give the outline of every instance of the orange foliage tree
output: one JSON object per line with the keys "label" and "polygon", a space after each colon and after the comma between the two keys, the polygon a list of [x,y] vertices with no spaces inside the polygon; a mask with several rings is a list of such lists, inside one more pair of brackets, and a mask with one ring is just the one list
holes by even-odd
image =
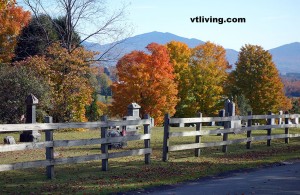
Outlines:
{"label": "orange foliage tree", "polygon": [[210,42],[206,42],[205,44],[197,46],[193,49],[190,63],[191,67],[191,79],[192,87],[191,85],[192,95],[191,100],[189,106],[191,115],[194,116],[197,112],[201,112],[206,115],[215,114],[223,107],[225,94],[224,90],[225,84],[227,80],[228,75],[227,71],[230,67],[226,59],[226,53],[225,49],[221,46],[214,44]]}
{"label": "orange foliage tree", "polygon": [[286,95],[290,97],[300,97],[300,80],[293,80],[283,79],[284,86]]}
{"label": "orange foliage tree", "polygon": [[26,11],[23,10],[22,7],[16,5],[16,1],[14,0],[0,0],[0,62],[9,62],[12,58],[14,55],[14,49],[17,43],[17,38],[21,31],[23,27],[27,25],[29,21],[30,17],[30,12]]}
{"label": "orange foliage tree", "polygon": [[172,41],[166,44],[170,57],[170,61],[174,68],[175,80],[175,81],[178,86],[178,95],[179,101],[177,105],[176,106],[176,111],[175,116],[178,117],[184,117],[189,116],[189,109],[188,105],[191,97],[190,92],[191,83],[190,80],[190,73],[191,75],[189,63],[191,55],[191,50],[185,43],[174,41]]}
{"label": "orange foliage tree", "polygon": [[52,106],[49,110],[49,114],[53,117],[55,122],[61,122],[78,121],[82,122],[87,121],[85,107],[91,104],[93,90],[89,78],[91,74],[91,61],[94,57],[94,53],[86,51],[81,47],[76,49],[70,54],[67,49],[62,47],[57,42],[48,48],[45,56],[35,56],[27,58],[25,61],[17,62],[16,64],[28,66],[34,70],[47,81],[51,88]]}
{"label": "orange foliage tree", "polygon": [[249,101],[250,106],[255,114],[264,114],[269,111],[276,112],[281,109],[286,110],[290,109],[292,105],[289,99],[285,96],[284,91],[284,87],[279,75],[279,73],[274,63],[273,63],[271,54],[260,46],[247,44],[241,48],[238,60],[236,64],[236,69],[233,73],[235,81],[235,85],[239,93],[243,94]]}
{"label": "orange foliage tree", "polygon": [[111,113],[114,115],[126,115],[127,105],[133,102],[138,103],[141,107],[141,114],[143,115],[147,113],[151,115],[155,120],[155,124],[162,124],[164,115],[166,113],[170,113],[172,116],[175,112],[175,107],[178,101],[177,94],[178,92],[176,83],[174,81],[174,71],[173,67],[170,63],[169,55],[166,47],[155,43],[151,43],[146,47],[150,54],[140,51],[134,51],[126,55],[119,60],[117,64],[117,68],[119,81],[114,83],[112,86],[113,96],[113,100],[111,108]]}

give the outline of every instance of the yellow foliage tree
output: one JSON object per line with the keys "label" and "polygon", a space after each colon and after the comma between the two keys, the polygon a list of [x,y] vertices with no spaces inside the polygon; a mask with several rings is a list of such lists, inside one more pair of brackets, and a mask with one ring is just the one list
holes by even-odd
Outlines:
{"label": "yellow foliage tree", "polygon": [[90,83],[89,79],[91,72],[91,61],[94,57],[94,53],[86,51],[81,47],[76,49],[70,54],[67,49],[61,47],[59,43],[55,43],[48,48],[45,56],[36,56],[30,57],[23,61],[16,63],[16,64],[28,66],[37,71],[37,74],[43,77],[47,81],[51,88],[52,106],[49,110],[49,114],[53,117],[55,122],[61,122],[78,121],[82,122],[87,121],[85,114],[85,107],[91,103],[93,90]]}
{"label": "yellow foliage tree", "polygon": [[191,50],[185,43],[174,41],[172,41],[166,44],[170,57],[170,61],[174,68],[175,81],[178,86],[178,93],[177,97],[179,98],[179,102],[176,106],[176,111],[175,116],[178,117],[186,117],[191,115],[190,110],[188,105],[191,97],[190,92],[191,83],[190,80],[190,73],[191,75],[189,63],[191,55]]}
{"label": "yellow foliage tree", "polygon": [[291,102],[284,94],[284,86],[280,78],[279,73],[274,63],[273,63],[271,54],[260,46],[254,45],[244,45],[241,49],[238,60],[236,64],[236,69],[233,73],[234,81],[237,88],[238,92],[244,95],[248,99],[254,113],[257,114],[264,114],[270,111],[276,112],[281,109],[286,110],[290,109],[292,107]]}
{"label": "yellow foliage tree", "polygon": [[205,44],[197,46],[193,49],[190,63],[191,67],[192,87],[192,98],[189,107],[191,114],[195,115],[197,112],[201,112],[206,115],[215,114],[223,107],[224,99],[224,87],[227,80],[228,75],[227,71],[230,67],[226,59],[226,53],[225,49],[221,46],[214,44],[210,42],[206,42]]}

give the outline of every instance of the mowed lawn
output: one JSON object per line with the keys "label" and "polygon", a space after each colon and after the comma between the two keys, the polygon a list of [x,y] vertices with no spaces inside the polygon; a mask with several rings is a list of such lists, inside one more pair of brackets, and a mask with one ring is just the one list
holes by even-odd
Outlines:
{"label": "mowed lawn", "polygon": [[[109,170],[105,172],[101,171],[101,161],[93,161],[84,163],[60,165],[55,166],[56,179],[52,180],[47,179],[45,175],[45,167],[0,172],[0,194],[100,194],[123,192],[147,187],[171,184],[213,175],[236,169],[241,169],[257,167],[263,165],[294,159],[300,158],[300,138],[291,138],[289,144],[285,144],[283,139],[272,140],[270,148],[267,146],[266,141],[256,142],[252,142],[252,149],[246,150],[246,143],[241,144],[229,145],[227,154],[222,152],[222,147],[214,147],[201,149],[201,157],[194,157],[194,150],[190,150],[170,152],[168,162],[162,162],[163,128],[159,127],[151,128],[151,146],[153,150],[151,157],[151,165],[144,165],[144,156],[125,157],[109,160]],[[45,149],[36,149],[34,150],[8,152],[0,153],[0,164],[6,164],[25,161],[41,160],[45,160]],[[92,146],[69,147],[55,148],[55,152],[58,158],[96,154],[100,153],[100,145],[90,145]],[[64,140],[97,138],[101,135],[99,130],[88,130],[84,132],[61,132],[55,131],[54,136],[54,140]],[[195,137],[170,138],[170,145],[192,143],[195,141]],[[116,150],[109,150],[111,152],[141,148],[145,145],[142,140],[129,142],[127,148]],[[221,141],[223,136],[203,136],[201,142],[208,142]],[[3,144],[3,138],[8,135],[12,135],[19,141],[19,133],[10,133],[8,134],[0,134],[0,144]],[[171,128],[171,132],[180,131],[194,131],[196,128]],[[246,134],[241,134],[237,135],[231,134],[228,139],[246,138]],[[253,131],[252,136],[266,135],[267,131]],[[273,130],[271,134],[282,134],[285,130]],[[290,133],[300,133],[300,129],[290,129]],[[202,129],[209,129],[207,126]]]}

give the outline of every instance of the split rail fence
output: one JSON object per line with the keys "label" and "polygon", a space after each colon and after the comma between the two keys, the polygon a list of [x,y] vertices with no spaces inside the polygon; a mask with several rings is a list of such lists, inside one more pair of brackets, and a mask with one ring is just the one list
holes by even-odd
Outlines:
{"label": "split rail fence", "polygon": [[[300,137],[300,134],[289,134],[289,128],[300,128],[299,120],[300,114],[288,114],[288,111],[284,114],[274,115],[270,112],[266,115],[253,115],[250,111],[247,116],[238,116],[216,117],[202,117],[201,113],[198,114],[198,117],[192,118],[170,118],[168,114],[165,115],[164,124],[163,156],[162,161],[168,161],[169,157],[169,152],[183,150],[194,149],[196,158],[200,156],[200,149],[208,147],[223,146],[222,151],[227,153],[227,145],[239,143],[246,143],[246,148],[249,149],[251,148],[251,142],[256,141],[267,140],[267,145],[270,146],[271,144],[271,140],[274,139],[285,138],[285,143],[289,143],[289,138]],[[170,132],[170,125],[177,124],[196,124],[196,131],[176,132]],[[182,137],[185,136],[195,136],[195,142],[190,144],[176,145],[170,145],[170,138],[175,137]],[[202,130],[202,123],[211,123],[214,122],[224,122],[224,129],[206,130]],[[219,134],[223,134],[223,140],[218,142],[213,142],[201,143],[201,137],[211,135],[217,135]],[[247,133],[247,137],[240,139],[228,140],[228,134],[233,134],[231,133],[238,134]],[[237,121],[243,121],[247,121],[247,126],[231,127],[232,122]],[[265,130],[267,135],[261,136],[252,136],[252,130]],[[267,121],[266,125],[253,125],[254,120],[265,120]],[[283,129],[285,133],[281,134],[272,135],[272,129]],[[291,119],[295,119],[292,124]],[[277,124],[275,120],[275,119],[277,119]]]}
{"label": "split rail fence", "polygon": [[[45,130],[45,142],[35,142],[6,145],[0,145],[0,152],[16,151],[32,149],[39,149],[46,148],[46,159],[42,160],[22,162],[11,164],[4,164],[0,165],[0,171],[12,170],[36,167],[46,167],[46,173],[48,178],[54,178],[54,166],[59,164],[76,163],[95,160],[102,160],[102,171],[108,171],[108,159],[128,156],[145,155],[145,163],[150,164],[150,156],[152,152],[150,145],[151,134],[150,129],[151,120],[149,115],[145,115],[145,119],[138,120],[110,121],[105,117],[99,122],[73,123],[52,123],[52,117],[46,117],[46,123],[20,124],[0,124],[0,132],[24,131]],[[63,129],[67,129],[70,128],[81,128],[94,129],[101,128],[101,137],[99,138],[74,140],[53,140],[53,131]],[[101,154],[99,149],[99,154],[62,158],[54,158],[54,147],[65,147],[89,145],[94,145],[96,144],[101,144]],[[108,137],[108,128],[112,126],[118,126],[122,127],[129,125],[144,125],[144,134],[115,137]],[[108,144],[119,142],[133,141],[135,140],[144,140],[144,148],[111,153],[108,152]]]}

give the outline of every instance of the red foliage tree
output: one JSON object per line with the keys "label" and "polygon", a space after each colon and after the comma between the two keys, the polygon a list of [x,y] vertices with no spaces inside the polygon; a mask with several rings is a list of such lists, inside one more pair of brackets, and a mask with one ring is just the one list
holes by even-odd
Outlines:
{"label": "red foliage tree", "polygon": [[146,46],[150,54],[140,51],[134,51],[126,55],[119,60],[117,67],[119,81],[114,83],[112,87],[113,93],[113,100],[111,109],[111,113],[114,115],[126,114],[127,105],[133,102],[137,103],[142,107],[141,112],[142,115],[147,113],[154,117],[156,124],[162,124],[164,113],[170,113],[172,116],[175,112],[175,107],[178,101],[177,95],[178,91],[174,79],[174,71],[173,67],[170,63],[169,55],[166,47],[155,43],[153,43]]}
{"label": "red foliage tree", "polygon": [[27,25],[29,21],[30,17],[30,12],[26,11],[23,10],[22,7],[16,5],[16,1],[14,0],[0,0],[0,62],[9,62],[12,58],[14,55],[14,50],[17,43],[17,38],[21,31],[23,27]]}

